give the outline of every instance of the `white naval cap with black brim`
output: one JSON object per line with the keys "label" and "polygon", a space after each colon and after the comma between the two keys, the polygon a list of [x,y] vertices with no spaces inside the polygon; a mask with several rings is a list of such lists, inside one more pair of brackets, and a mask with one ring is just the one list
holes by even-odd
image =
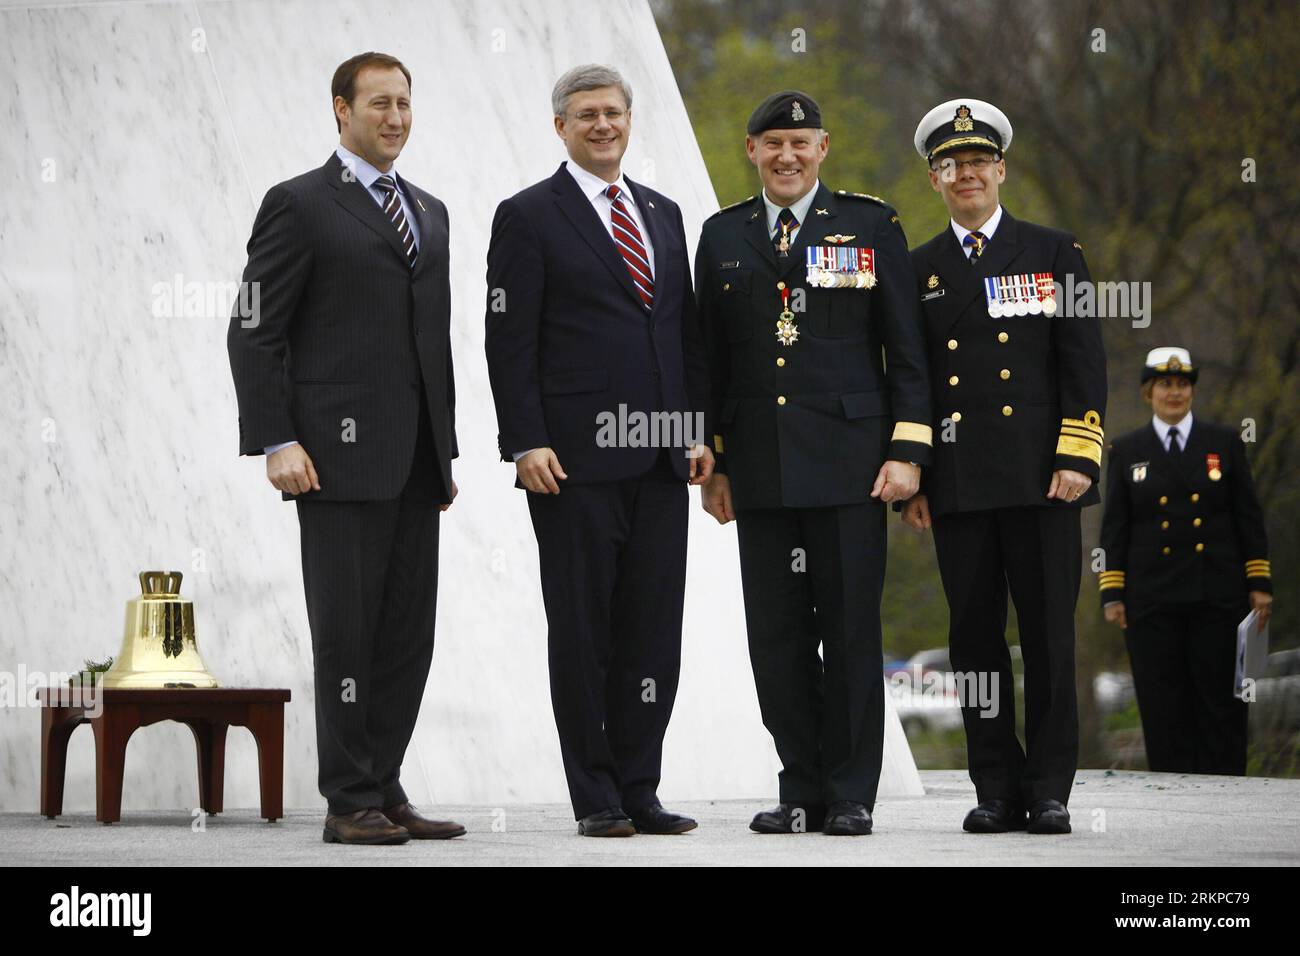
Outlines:
{"label": "white naval cap with black brim", "polygon": [[987,149],[1000,155],[1005,153],[1011,142],[1013,132],[1011,124],[1003,112],[991,104],[977,99],[964,98],[946,101],[928,112],[918,125],[914,137],[914,145],[919,155],[929,163],[942,153],[962,149]]}

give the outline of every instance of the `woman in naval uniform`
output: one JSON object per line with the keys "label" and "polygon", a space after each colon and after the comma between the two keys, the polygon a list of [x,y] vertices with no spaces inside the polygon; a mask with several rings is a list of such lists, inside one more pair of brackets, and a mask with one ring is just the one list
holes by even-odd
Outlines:
{"label": "woman in naval uniform", "polygon": [[1252,607],[1265,625],[1271,610],[1272,592],[1265,527],[1242,439],[1234,429],[1194,418],[1191,408],[1198,372],[1185,348],[1160,348],[1149,352],[1142,374],[1142,395],[1155,412],[1150,423],[1115,440],[1110,454],[1101,538],[1105,564],[1099,582],[1105,618],[1125,633],[1151,771],[1244,775],[1247,743],[1247,704],[1233,696],[1238,624]]}

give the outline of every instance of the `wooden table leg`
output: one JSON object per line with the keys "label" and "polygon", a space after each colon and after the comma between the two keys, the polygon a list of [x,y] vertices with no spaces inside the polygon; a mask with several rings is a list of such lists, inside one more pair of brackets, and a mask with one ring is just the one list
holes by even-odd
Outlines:
{"label": "wooden table leg", "polygon": [[196,718],[181,721],[190,727],[195,738],[197,750],[200,806],[206,813],[217,814],[223,811],[224,761],[228,724],[222,720]]}
{"label": "wooden table leg", "polygon": [[40,813],[52,820],[62,813],[68,743],[73,730],[81,723],[82,717],[78,709],[47,705],[42,708],[41,780]]}
{"label": "wooden table leg", "polygon": [[284,706],[282,702],[250,703],[249,708],[248,728],[253,734],[257,743],[259,756],[261,815],[270,822],[283,817],[283,752]]}
{"label": "wooden table leg", "polygon": [[114,823],[120,821],[125,754],[130,737],[139,726],[139,709],[129,705],[106,706],[99,717],[90,719],[96,741],[96,819],[103,824]]}

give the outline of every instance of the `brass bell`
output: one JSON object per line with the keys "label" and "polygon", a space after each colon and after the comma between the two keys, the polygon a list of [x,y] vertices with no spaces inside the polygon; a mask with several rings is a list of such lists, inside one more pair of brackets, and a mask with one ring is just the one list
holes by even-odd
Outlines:
{"label": "brass bell", "polygon": [[182,576],[180,572],[146,571],[139,574],[142,594],[127,602],[125,630],[121,651],[100,681],[103,688],[170,688],[179,687],[214,688],[220,685],[203,664],[197,649],[192,602],[179,597]]}

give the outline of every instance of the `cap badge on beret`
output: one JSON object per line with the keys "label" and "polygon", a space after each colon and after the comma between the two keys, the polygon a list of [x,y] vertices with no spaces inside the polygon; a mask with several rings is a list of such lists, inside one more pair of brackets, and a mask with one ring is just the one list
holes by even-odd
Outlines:
{"label": "cap badge on beret", "polygon": [[791,116],[792,120],[797,122],[802,120],[805,118],[805,114],[798,100],[792,102]]}
{"label": "cap badge on beret", "polygon": [[963,104],[957,108],[953,125],[954,131],[959,132],[968,132],[973,131],[974,127],[970,108]]}

